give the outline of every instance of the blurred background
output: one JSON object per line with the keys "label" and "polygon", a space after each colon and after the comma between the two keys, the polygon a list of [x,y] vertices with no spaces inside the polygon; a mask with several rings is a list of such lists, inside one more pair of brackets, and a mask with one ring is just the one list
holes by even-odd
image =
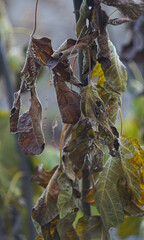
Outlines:
{"label": "blurred background", "polygon": [[[40,74],[37,84],[38,95],[43,106],[43,128],[46,140],[46,148],[40,156],[25,156],[21,151],[17,143],[16,137],[9,132],[9,115],[13,99],[13,93],[19,89],[21,72],[25,59],[25,55],[30,34],[34,25],[34,16],[35,0],[0,0],[0,240],[31,240],[35,239],[35,230],[31,218],[31,210],[39,196],[41,195],[43,189],[36,184],[30,182],[30,178],[34,174],[35,168],[41,162],[48,171],[59,162],[59,142],[62,125],[57,105],[55,93],[52,83],[52,73],[49,69],[45,67]],[[144,74],[144,16],[141,16],[137,21],[130,24],[109,27],[110,38],[116,47],[119,55],[126,66],[128,70],[128,87],[122,98],[123,129],[124,135],[139,138],[142,145],[144,141],[144,82],[143,78]],[[35,38],[47,37],[51,39],[53,48],[57,49],[66,38],[75,38],[75,17],[73,11],[73,0],[39,0],[38,11],[38,24]],[[143,218],[131,217],[127,217],[124,222],[117,231],[112,229],[112,236],[114,240],[125,239],[133,240],[144,239],[144,222]],[[30,104],[29,100],[30,96],[25,93],[22,98],[22,112],[26,111]],[[112,19],[121,15],[113,8],[108,7],[106,11]],[[118,117],[117,126],[120,130],[120,122]],[[76,66],[75,73],[77,75],[78,71]]]}

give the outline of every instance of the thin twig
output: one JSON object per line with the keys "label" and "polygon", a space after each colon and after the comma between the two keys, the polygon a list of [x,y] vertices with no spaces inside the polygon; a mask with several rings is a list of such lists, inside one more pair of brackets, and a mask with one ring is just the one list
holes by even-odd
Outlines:
{"label": "thin twig", "polygon": [[37,16],[38,4],[38,0],[36,0],[35,11],[35,16],[34,27],[33,31],[31,35],[31,37],[35,34],[37,26]]}

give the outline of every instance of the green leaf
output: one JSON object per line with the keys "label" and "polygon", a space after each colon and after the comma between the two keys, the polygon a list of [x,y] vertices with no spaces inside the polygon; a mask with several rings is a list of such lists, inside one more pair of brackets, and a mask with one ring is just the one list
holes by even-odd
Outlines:
{"label": "green leaf", "polygon": [[95,202],[98,209],[100,213],[102,221],[103,221],[104,225],[107,230],[111,227],[115,227],[122,223],[124,218],[124,213],[121,201],[120,202],[119,192],[118,194],[117,184],[120,179],[124,177],[123,170],[121,164],[121,160],[118,158],[114,158],[110,157],[108,161],[106,163],[104,169],[100,175],[98,182],[96,184]]}
{"label": "green leaf", "polygon": [[74,208],[76,208],[75,196],[74,198],[73,194],[73,190],[71,181],[67,178],[67,176],[63,173],[58,179],[57,181],[60,189],[61,189],[61,191],[58,197],[57,206],[59,210],[59,214],[61,220],[62,219],[69,213],[72,213]]}
{"label": "green leaf", "polygon": [[108,44],[110,49],[111,61],[111,66],[107,69],[103,68],[104,73],[106,80],[104,84],[104,88],[107,92],[111,93],[115,92],[121,94],[124,92],[125,92],[127,84],[127,72],[125,67],[121,61],[120,60],[118,55],[116,51],[116,49],[110,40],[109,39]]}

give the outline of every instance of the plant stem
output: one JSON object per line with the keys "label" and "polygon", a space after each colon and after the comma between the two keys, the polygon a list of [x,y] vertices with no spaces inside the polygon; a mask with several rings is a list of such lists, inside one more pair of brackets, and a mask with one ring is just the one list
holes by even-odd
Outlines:
{"label": "plant stem", "polygon": [[[84,196],[86,192],[90,187],[90,183],[89,170],[86,168],[84,168],[82,174],[83,174],[82,179],[82,197]],[[83,79],[82,73],[83,65],[83,55],[81,51],[80,50],[78,56],[79,72],[79,78],[81,82],[84,86],[87,86],[88,84],[88,79]],[[73,0],[75,14],[76,22],[77,22],[80,16],[79,12],[82,1],[83,0]],[[81,205],[84,215],[89,216],[91,215],[90,204],[85,202],[81,202]]]}

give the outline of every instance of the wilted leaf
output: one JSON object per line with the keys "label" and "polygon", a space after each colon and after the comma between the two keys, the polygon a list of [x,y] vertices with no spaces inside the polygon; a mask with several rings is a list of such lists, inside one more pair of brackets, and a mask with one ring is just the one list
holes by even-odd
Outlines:
{"label": "wilted leaf", "polygon": [[133,193],[136,198],[139,199],[140,199],[140,178],[139,174],[137,170],[129,161],[129,160],[133,158],[135,154],[135,149],[131,140],[127,138],[123,137],[121,137],[120,140],[121,146],[120,144],[120,149],[122,157],[122,166],[124,171],[125,177],[126,177],[128,186]]}
{"label": "wilted leaf", "polygon": [[15,92],[14,95],[14,102],[11,110],[10,121],[10,131],[14,133],[17,132],[17,126],[19,117],[20,107],[20,94],[19,92]]}
{"label": "wilted leaf", "polygon": [[112,93],[115,92],[121,94],[124,92],[125,92],[127,84],[127,72],[125,67],[122,62],[121,62],[114,46],[110,40],[109,39],[108,43],[110,50],[111,62],[111,66],[107,69],[103,68],[104,73],[106,80],[104,83],[104,89],[108,92]]}
{"label": "wilted leaf", "polygon": [[96,130],[95,121],[92,121],[94,120],[87,118],[83,118],[85,119],[81,119],[74,127],[72,131],[72,134],[64,148],[64,152],[69,153],[69,157],[75,167],[79,170],[81,169],[84,163],[84,159],[89,150],[92,143],[93,138],[96,137]]}
{"label": "wilted leaf", "polygon": [[44,240],[42,237],[38,236],[35,240]]}
{"label": "wilted leaf", "polygon": [[56,90],[57,98],[57,99],[63,123],[75,124],[77,123],[79,119],[81,114],[80,107],[80,99],[81,99],[79,94],[74,91],[69,89],[63,80],[57,75],[56,77],[55,75],[54,84]]}
{"label": "wilted leaf", "polygon": [[13,105],[11,110],[10,121],[10,131],[14,133],[18,132],[17,131],[19,116],[21,103],[20,100],[21,94],[24,89],[25,78],[23,78],[21,80],[21,84],[20,89],[19,91],[14,93],[14,100]]}
{"label": "wilted leaf", "polygon": [[49,60],[50,60],[51,55],[53,54],[53,50],[51,44],[51,40],[45,37],[44,38],[38,39],[32,38],[32,48],[34,52],[35,61],[37,61],[38,58],[40,60],[42,65],[47,65]]}
{"label": "wilted leaf", "polygon": [[81,37],[79,36],[84,36],[87,30],[86,19],[89,19],[91,15],[91,10],[89,10],[87,2],[87,0],[84,0],[81,5],[80,10],[80,16],[78,21],[76,25],[76,30],[77,38]]}
{"label": "wilted leaf", "polygon": [[51,46],[51,40],[47,38],[35,39],[31,34],[28,47],[27,52],[26,58],[24,66],[22,70],[22,75],[25,76],[32,78],[31,82],[33,83],[37,76],[41,67],[47,65],[50,58],[53,52],[53,50]]}
{"label": "wilted leaf", "polygon": [[105,227],[107,230],[111,227],[116,227],[121,223],[123,222],[124,218],[124,213],[123,208],[118,191],[118,187],[117,185],[119,180],[124,177],[123,170],[121,164],[121,160],[118,158],[112,158],[110,157],[108,161],[106,163],[104,167],[104,169],[100,175],[98,182],[96,184],[95,202],[98,209],[100,213],[100,215]]}
{"label": "wilted leaf", "polygon": [[57,202],[58,196],[60,192],[61,191],[57,182],[58,177],[61,175],[62,171],[59,166],[59,168],[57,168],[55,172],[51,178],[46,188],[41,197],[40,197],[32,211],[32,217],[35,221],[39,223],[40,226],[43,226],[55,219],[58,214]]}
{"label": "wilted leaf", "polygon": [[134,216],[140,216],[144,215],[144,210],[138,207],[134,201],[133,200],[129,192],[128,193],[128,188],[127,190],[126,185],[120,182],[119,184],[118,182],[118,190],[119,194],[124,210],[127,215]]}
{"label": "wilted leaf", "polygon": [[76,227],[76,231],[80,239],[81,240],[101,240],[109,240],[110,238],[105,230],[102,222],[100,217],[94,216],[90,217],[84,217],[80,218],[78,222]]}
{"label": "wilted leaf", "polygon": [[44,137],[42,129],[42,107],[40,102],[36,94],[36,91],[34,85],[31,91],[31,105],[29,110],[29,114],[31,118],[33,126],[33,130],[38,144],[41,149],[44,149],[45,143]]}
{"label": "wilted leaf", "polygon": [[119,145],[117,139],[119,134],[114,125],[109,121],[105,107],[104,103],[101,98],[100,98],[96,88],[92,85],[89,85],[82,89],[81,95],[82,99],[81,100],[81,107],[83,114],[87,117],[91,118],[96,121],[97,125],[97,130],[99,134],[98,134],[101,139],[103,139],[104,144],[108,146],[111,155],[118,154]]}
{"label": "wilted leaf", "polygon": [[[125,171],[126,177],[127,175],[128,186],[130,189],[132,191],[134,200],[140,202],[138,203],[143,204],[144,202],[144,170],[143,165],[144,151],[139,144],[137,140],[138,139],[130,138],[126,138],[123,136],[120,141],[122,142],[121,150],[123,163],[124,163],[123,166]],[[126,145],[125,149],[124,147]],[[133,151],[131,150],[132,148],[133,150]],[[124,144],[122,143],[125,143],[125,145]],[[136,200],[135,198],[136,196]]]}
{"label": "wilted leaf", "polygon": [[73,208],[74,210],[77,206],[76,205],[75,197],[73,195],[73,190],[71,181],[67,178],[67,176],[63,173],[58,179],[57,181],[60,189],[61,189],[61,191],[58,197],[57,206],[58,206],[60,219],[63,219],[68,214],[73,212]]}
{"label": "wilted leaf", "polygon": [[65,236],[62,240],[79,240],[79,238],[74,228],[72,226],[68,232],[67,232]]}
{"label": "wilted leaf", "polygon": [[100,51],[98,57],[98,62],[101,63],[102,66],[106,68],[106,69],[110,67],[111,64],[110,51],[108,43],[108,36],[107,32],[106,27],[108,23],[109,18],[106,13],[106,12],[102,10],[100,4],[99,6],[99,3],[95,5],[94,12],[94,18],[93,23],[95,30],[99,32],[99,34],[97,40],[99,45]]}
{"label": "wilted leaf", "polygon": [[42,152],[44,149],[45,145],[44,136],[42,130],[41,124],[42,116],[42,110],[41,105],[37,97],[34,86],[33,87],[31,91],[31,105],[29,111],[20,116],[19,119],[17,129],[17,133],[19,133],[19,143],[22,149],[25,154],[29,154],[36,155],[42,153]]}
{"label": "wilted leaf", "polygon": [[57,229],[61,239],[64,240],[62,239],[66,239],[66,240],[70,238],[72,240],[74,239],[71,238],[73,235],[77,237],[76,233],[73,228],[72,225],[76,217],[78,209],[73,209],[73,212],[68,214],[62,219],[61,218],[57,224]]}
{"label": "wilted leaf", "polygon": [[97,47],[95,42],[94,42],[90,45],[88,45],[90,46],[86,48],[82,51],[83,55],[83,67],[82,72],[83,78],[85,78],[89,76],[87,75],[91,72],[90,71],[92,72],[95,65],[96,65],[96,61]]}
{"label": "wilted leaf", "polygon": [[144,4],[143,0],[115,0],[116,1],[110,0],[102,0],[102,2],[106,4],[117,8],[121,11],[123,15],[128,16],[130,18],[135,20],[141,16],[144,10]]}
{"label": "wilted leaf", "polygon": [[59,62],[64,60],[69,56],[76,53],[81,50],[82,50],[90,45],[94,40],[97,36],[97,34],[95,31],[94,33],[88,34],[82,38],[78,39],[79,40],[68,39],[53,53],[52,58],[57,59]]}
{"label": "wilted leaf", "polygon": [[41,154],[44,149],[39,146],[36,138],[34,132],[31,118],[30,117],[29,112],[27,112],[25,113],[19,117],[18,128],[17,126],[17,131],[19,135],[19,139],[18,140],[20,145],[22,149],[25,154],[29,154],[36,155]]}
{"label": "wilted leaf", "polygon": [[64,81],[68,82],[78,87],[82,86],[82,85],[77,79],[74,75],[72,69],[71,69],[69,61],[66,58],[65,60],[59,63],[52,69],[55,76],[57,76],[57,75],[61,77],[63,80]]}
{"label": "wilted leaf", "polygon": [[102,150],[103,149],[102,147],[102,143],[101,145],[98,139],[97,141],[95,140],[92,145],[91,148],[90,152],[89,154],[91,159],[90,160],[91,164],[90,168],[91,166],[90,171],[91,173],[95,172],[99,172],[103,170],[103,164],[104,154]]}
{"label": "wilted leaf", "polygon": [[61,240],[60,236],[59,235],[56,227],[59,220],[59,217],[57,216],[56,215],[55,219],[54,219],[50,222],[47,224],[43,226],[42,227],[42,233],[44,237],[44,240]]}
{"label": "wilted leaf", "polygon": [[38,184],[44,187],[45,189],[48,184],[52,176],[58,167],[58,165],[53,168],[50,172],[46,171],[43,167],[43,164],[39,164],[36,168],[36,175],[31,178],[31,181],[35,181],[39,183]]}

